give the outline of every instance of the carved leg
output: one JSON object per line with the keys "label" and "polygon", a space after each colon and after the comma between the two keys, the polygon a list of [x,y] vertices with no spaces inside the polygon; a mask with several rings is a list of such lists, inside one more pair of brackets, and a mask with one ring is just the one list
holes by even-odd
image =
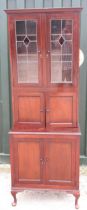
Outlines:
{"label": "carved leg", "polygon": [[80,192],[78,191],[74,191],[73,194],[75,197],[75,208],[78,209],[79,209],[78,200],[80,196]]}
{"label": "carved leg", "polygon": [[11,191],[11,193],[13,197],[14,201],[13,200],[12,206],[16,206],[17,202],[17,200],[16,196],[17,192],[15,191]]}

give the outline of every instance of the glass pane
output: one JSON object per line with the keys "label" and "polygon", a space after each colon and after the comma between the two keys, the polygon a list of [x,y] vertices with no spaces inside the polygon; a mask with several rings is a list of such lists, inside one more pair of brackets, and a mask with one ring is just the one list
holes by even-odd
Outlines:
{"label": "glass pane", "polygon": [[25,21],[16,21],[16,34],[25,34]]}
{"label": "glass pane", "polygon": [[29,40],[32,41],[36,41],[36,36],[28,36]]}
{"label": "glass pane", "polygon": [[18,82],[23,83],[37,83],[38,81],[38,75],[37,62],[29,62],[27,63],[19,63],[18,66]]}
{"label": "glass pane", "polygon": [[25,37],[26,36],[21,35],[23,36],[18,35],[20,36],[17,36],[17,41],[23,41]]}
{"label": "glass pane", "polygon": [[51,53],[55,54],[54,53],[60,54],[61,50],[61,47],[59,43],[57,42],[51,42]]}
{"label": "glass pane", "polygon": [[73,60],[72,52],[72,38],[73,34],[72,29],[72,20],[64,20],[60,19],[62,20],[52,20],[51,22],[51,26],[50,43],[50,48],[51,66],[51,83],[67,83],[72,81],[72,58]]}
{"label": "glass pane", "polygon": [[62,67],[61,62],[51,62],[51,70],[52,68],[51,75],[51,82],[54,83],[61,82],[62,78]]}
{"label": "glass pane", "polygon": [[27,21],[27,20],[23,21],[16,21],[16,44],[17,58],[17,62],[18,78],[18,82],[21,83],[38,83],[38,54],[37,37],[37,33],[36,22],[32,20]]}
{"label": "glass pane", "polygon": [[27,20],[27,27],[26,25],[27,29],[27,34],[36,34],[36,22],[34,21],[29,20],[28,22]]}
{"label": "glass pane", "polygon": [[71,77],[71,71],[69,70],[65,71],[63,71],[62,76],[63,83],[64,82],[70,82],[72,78]]}
{"label": "glass pane", "polygon": [[31,42],[28,47],[28,52],[29,54],[32,53],[34,54],[37,53],[37,43],[35,42]]}
{"label": "glass pane", "polygon": [[17,42],[17,53],[20,54],[26,54],[27,52],[27,50],[25,44],[22,42]]}
{"label": "glass pane", "polygon": [[61,57],[62,59],[61,55],[57,55],[51,54],[51,61],[54,61],[52,62],[57,61],[55,62],[61,61]]}
{"label": "glass pane", "polygon": [[17,57],[18,64],[19,63],[27,63],[27,55],[20,55],[20,53]]}
{"label": "glass pane", "polygon": [[72,63],[70,62],[63,62],[62,65],[63,75],[62,73],[63,79],[62,77],[63,81],[70,81],[71,79],[71,73]]}
{"label": "glass pane", "polygon": [[72,54],[72,42],[71,41],[68,41],[64,42],[64,43],[62,47],[62,54]]}
{"label": "glass pane", "polygon": [[51,23],[51,34],[60,34],[61,32],[61,20],[52,20]]}
{"label": "glass pane", "polygon": [[62,33],[64,34],[68,33],[72,33],[72,20],[62,20]]}
{"label": "glass pane", "polygon": [[72,42],[72,34],[63,34],[63,36],[66,41],[70,41],[71,40]]}
{"label": "glass pane", "polygon": [[72,61],[72,55],[66,54],[64,55],[62,55],[62,61]]}

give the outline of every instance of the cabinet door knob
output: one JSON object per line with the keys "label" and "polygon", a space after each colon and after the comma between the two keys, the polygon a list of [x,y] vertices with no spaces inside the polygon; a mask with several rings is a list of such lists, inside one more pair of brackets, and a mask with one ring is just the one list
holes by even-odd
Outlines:
{"label": "cabinet door knob", "polygon": [[44,163],[44,159],[42,158],[40,158],[40,161],[43,166]]}

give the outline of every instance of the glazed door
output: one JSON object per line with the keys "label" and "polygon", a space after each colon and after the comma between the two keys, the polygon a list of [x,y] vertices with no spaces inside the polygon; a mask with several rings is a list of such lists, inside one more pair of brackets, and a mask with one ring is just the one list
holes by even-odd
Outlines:
{"label": "glazed door", "polygon": [[76,48],[75,44],[77,40],[77,34],[75,30],[77,26],[76,24],[75,17],[71,15],[72,16],[58,14],[54,14],[52,15],[47,15],[47,24],[46,22],[47,29],[46,27],[47,33],[47,43],[46,47],[47,55],[47,70],[48,76],[47,74],[48,85],[50,85],[53,87],[59,86],[60,85],[66,89],[67,85],[72,88],[71,84],[74,85],[77,78],[73,78],[75,77],[75,65],[73,62],[73,61],[75,58],[75,52]]}
{"label": "glazed door", "polygon": [[27,14],[29,15],[22,15],[14,17],[13,17],[9,20],[10,24],[10,43],[11,57],[12,77],[13,85],[18,87],[23,86],[38,86],[42,84],[42,72],[43,66],[42,68],[41,53],[42,55],[41,46],[41,25],[40,16],[39,14],[35,15]]}

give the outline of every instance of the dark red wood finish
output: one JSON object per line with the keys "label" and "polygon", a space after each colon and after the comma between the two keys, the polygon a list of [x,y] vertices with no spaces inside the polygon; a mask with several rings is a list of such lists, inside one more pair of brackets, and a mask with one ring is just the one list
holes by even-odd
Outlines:
{"label": "dark red wood finish", "polygon": [[[46,9],[6,10],[8,17],[9,42],[10,56],[11,81],[12,101],[12,106],[13,120],[12,129],[9,134],[10,142],[11,170],[12,184],[12,188],[11,192],[14,198],[13,206],[17,204],[16,194],[18,192],[30,188],[56,189],[65,190],[71,193],[75,196],[75,207],[78,208],[78,199],[80,195],[79,188],[79,157],[80,133],[78,125],[78,94],[79,72],[79,26],[80,8],[64,9]],[[54,19],[57,20],[72,20],[73,24],[72,41],[73,45],[72,74],[72,83],[51,83],[51,62],[50,39],[51,34],[50,21]],[[16,21],[31,20],[36,22],[37,31],[36,32],[38,48],[37,50],[38,56],[38,82],[26,82],[22,83],[18,82],[18,69],[17,65],[16,42],[16,33],[15,29],[16,25]]]}

